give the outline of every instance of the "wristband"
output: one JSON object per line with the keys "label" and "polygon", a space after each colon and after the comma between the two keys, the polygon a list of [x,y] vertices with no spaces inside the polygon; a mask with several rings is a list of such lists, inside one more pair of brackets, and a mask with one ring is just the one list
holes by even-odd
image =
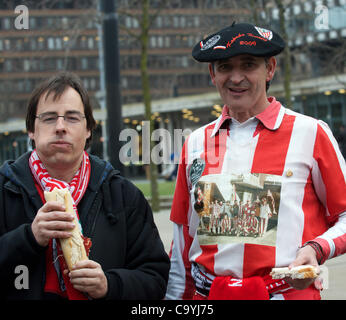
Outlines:
{"label": "wristband", "polygon": [[308,245],[312,247],[315,250],[316,254],[316,258],[319,265],[321,265],[324,261],[325,260],[324,257],[323,250],[320,244],[314,241],[308,241],[299,248],[307,247],[306,246]]}

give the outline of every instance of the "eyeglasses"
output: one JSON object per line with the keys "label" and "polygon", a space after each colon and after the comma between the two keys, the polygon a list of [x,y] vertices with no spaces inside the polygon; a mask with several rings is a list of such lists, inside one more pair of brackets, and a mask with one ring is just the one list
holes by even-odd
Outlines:
{"label": "eyeglasses", "polygon": [[64,121],[70,124],[77,124],[81,122],[85,117],[86,116],[77,111],[70,111],[65,113],[65,115],[59,116],[57,113],[53,112],[49,112],[43,113],[37,116],[34,117],[37,118],[44,124],[51,125],[56,124],[57,121],[59,117],[63,117]]}

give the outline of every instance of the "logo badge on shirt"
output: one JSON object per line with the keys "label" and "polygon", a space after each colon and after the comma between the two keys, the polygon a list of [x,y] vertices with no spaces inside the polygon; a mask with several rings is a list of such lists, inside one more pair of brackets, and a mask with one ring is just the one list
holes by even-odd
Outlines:
{"label": "logo badge on shirt", "polygon": [[192,186],[194,186],[198,181],[200,177],[201,177],[205,167],[205,162],[204,160],[200,158],[195,158],[197,159],[194,159],[190,169],[189,176]]}

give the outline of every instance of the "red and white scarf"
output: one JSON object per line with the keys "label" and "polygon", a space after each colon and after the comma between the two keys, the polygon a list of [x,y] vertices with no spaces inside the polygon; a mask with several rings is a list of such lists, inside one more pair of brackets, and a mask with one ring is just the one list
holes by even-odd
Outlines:
{"label": "red and white scarf", "polygon": [[[32,174],[35,179],[35,185],[44,204],[45,202],[44,195],[44,191],[51,191],[56,188],[61,189],[67,188],[70,192],[72,196],[74,212],[76,214],[81,232],[82,230],[78,213],[77,207],[87,188],[90,176],[90,163],[88,154],[84,151],[81,165],[70,183],[52,178],[37,154],[35,149],[31,154],[29,160],[29,164]],[[46,276],[45,291],[55,293],[71,299],[86,299],[86,296],[74,289],[69,280],[68,275],[64,275],[63,271],[67,268],[62,253],[59,242],[54,239],[49,244],[46,255]]]}

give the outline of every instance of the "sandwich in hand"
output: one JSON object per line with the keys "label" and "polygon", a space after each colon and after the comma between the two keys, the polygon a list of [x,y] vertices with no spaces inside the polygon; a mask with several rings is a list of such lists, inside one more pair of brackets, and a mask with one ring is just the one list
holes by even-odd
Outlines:
{"label": "sandwich in hand", "polygon": [[293,279],[312,279],[316,278],[319,274],[317,267],[310,265],[300,265],[302,266],[297,266],[290,269],[287,267],[277,268],[273,268],[270,274],[271,275],[273,279],[282,279],[288,277],[292,278]]}
{"label": "sandwich in hand", "polygon": [[68,189],[55,189],[50,192],[45,191],[44,196],[46,201],[56,201],[65,206],[65,211],[71,213],[75,215],[74,223],[75,225],[74,229],[71,231],[72,235],[71,237],[64,239],[59,239],[64,258],[66,262],[68,269],[71,271],[74,265],[78,262],[84,260],[88,260],[88,257],[84,242],[85,239],[82,235],[79,227],[79,223],[76,214],[74,214],[73,203],[71,195]]}

